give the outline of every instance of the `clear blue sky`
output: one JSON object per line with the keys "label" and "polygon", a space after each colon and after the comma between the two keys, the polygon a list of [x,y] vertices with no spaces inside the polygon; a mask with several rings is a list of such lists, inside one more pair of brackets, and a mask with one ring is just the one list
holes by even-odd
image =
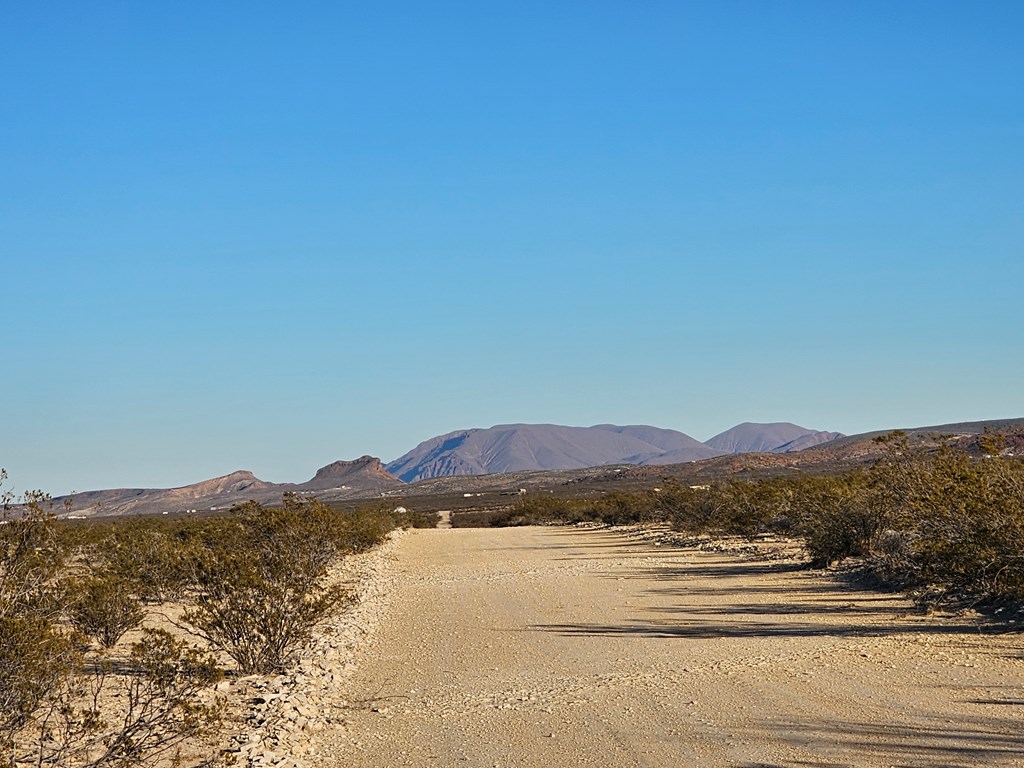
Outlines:
{"label": "clear blue sky", "polygon": [[454,429],[511,422],[656,424],[705,439],[741,421],[787,421],[844,432],[1024,415],[1024,319],[1024,4],[1017,2],[449,2],[367,3],[11,3],[0,26],[0,271],[3,283],[0,461],[16,491],[181,485],[246,467],[268,481],[303,481],[329,461],[371,453],[389,461],[427,437]]}

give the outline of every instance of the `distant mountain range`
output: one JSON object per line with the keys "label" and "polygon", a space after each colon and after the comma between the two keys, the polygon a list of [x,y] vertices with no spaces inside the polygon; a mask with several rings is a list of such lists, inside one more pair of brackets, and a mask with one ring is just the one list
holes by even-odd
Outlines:
{"label": "distant mountain range", "polygon": [[[269,483],[244,470],[186,486],[167,489],[123,489],[92,491],[58,499],[56,509],[69,497],[73,516],[179,513],[223,509],[250,499],[269,504],[278,503],[285,492],[314,496],[327,501],[362,500],[384,496],[419,497],[444,496],[446,504],[489,488],[500,497],[519,488],[598,487],[607,480],[620,484],[661,482],[666,476],[692,482],[793,471],[836,472],[864,466],[881,456],[881,449],[872,439],[888,430],[845,437],[833,432],[813,430],[787,423],[743,423],[702,443],[681,432],[649,426],[620,426],[605,424],[588,427],[516,424],[458,431],[432,438],[386,466],[373,456],[328,464],[303,483]],[[980,456],[979,435],[991,430],[1007,436],[1006,455],[1024,455],[1024,418],[906,428],[907,433],[938,445],[937,435],[952,436],[955,447]]]}
{"label": "distant mountain range", "polygon": [[278,502],[284,492],[312,495],[330,501],[371,497],[401,488],[406,484],[436,478],[518,472],[580,469],[610,465],[668,465],[706,460],[726,454],[751,451],[793,451],[839,437],[838,433],[814,431],[791,424],[761,424],[745,423],[703,443],[679,431],[643,425],[622,426],[603,424],[590,427],[574,427],[545,424],[514,424],[452,432],[426,441],[385,467],[376,457],[364,456],[353,461],[337,461],[319,469],[311,479],[302,483],[272,483],[261,480],[246,470],[190,485],[167,489],[120,489],[84,492],[71,496],[73,516],[177,513],[225,508],[250,499],[265,503]]}
{"label": "distant mountain range", "polygon": [[698,461],[732,453],[749,452],[783,452],[799,450],[841,437],[841,433],[817,431],[787,423],[758,424],[745,422],[703,443],[681,432],[642,425],[622,426],[603,424],[590,427],[573,427],[545,424],[511,424],[482,429],[462,430],[431,438],[386,466],[389,472],[406,482],[456,475],[473,475],[509,472],[582,468],[616,464],[661,465]]}
{"label": "distant mountain range", "polygon": [[313,478],[303,484],[264,482],[248,471],[237,471],[224,476],[181,487],[168,489],[120,489],[85,492],[71,495],[71,516],[82,516],[174,513],[225,508],[250,500],[266,503],[279,503],[285,492],[335,499],[364,497],[403,486],[402,482],[385,471],[378,457],[364,456],[352,461],[337,461],[318,470]]}

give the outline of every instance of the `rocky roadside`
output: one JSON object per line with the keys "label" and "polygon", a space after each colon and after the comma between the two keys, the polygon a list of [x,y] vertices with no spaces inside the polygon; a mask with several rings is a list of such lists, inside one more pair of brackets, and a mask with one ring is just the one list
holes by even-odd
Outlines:
{"label": "rocky roadside", "polygon": [[356,650],[373,635],[385,612],[391,588],[394,551],[405,531],[394,531],[384,544],[369,552],[344,558],[329,574],[329,582],[346,586],[354,596],[353,606],[338,613],[319,628],[312,644],[302,651],[294,671],[274,677],[251,676],[226,680],[218,686],[218,693],[231,702],[227,719],[233,732],[222,753],[226,764],[248,768],[308,768],[315,755],[310,746],[311,736],[327,728],[343,728],[347,702],[343,698],[343,681],[354,671]]}
{"label": "rocky roadside", "polygon": [[646,524],[608,526],[600,523],[580,523],[574,526],[581,529],[602,530],[622,536],[634,542],[646,544],[736,555],[743,559],[778,561],[782,563],[803,563],[809,560],[805,547],[799,540],[772,534],[761,534],[751,537],[704,534],[696,535],[679,532],[666,525]]}

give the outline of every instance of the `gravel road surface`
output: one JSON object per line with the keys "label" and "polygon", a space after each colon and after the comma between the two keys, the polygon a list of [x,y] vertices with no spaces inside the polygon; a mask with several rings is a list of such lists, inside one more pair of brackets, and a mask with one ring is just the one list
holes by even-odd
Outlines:
{"label": "gravel road surface", "polygon": [[975,619],[918,615],[902,598],[850,587],[784,559],[767,560],[746,554],[660,546],[606,530],[537,528],[420,530],[408,534],[397,544],[389,578],[393,584],[376,631],[356,654],[356,670],[344,682],[343,726],[318,733],[310,749],[319,768],[417,766],[751,766],[1024,766],[1024,636],[987,629]]}

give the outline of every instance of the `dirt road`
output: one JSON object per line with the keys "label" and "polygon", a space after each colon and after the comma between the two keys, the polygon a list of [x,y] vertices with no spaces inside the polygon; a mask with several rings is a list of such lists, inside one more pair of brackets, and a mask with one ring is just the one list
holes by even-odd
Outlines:
{"label": "dirt road", "polygon": [[319,734],[313,749],[322,768],[405,766],[938,766],[1024,765],[1024,635],[983,631],[971,620],[919,616],[902,599],[847,587],[787,562],[746,559],[740,554],[681,549],[636,542],[611,532],[550,528],[417,530],[398,543],[394,588],[384,621],[358,657],[355,675],[346,682],[348,728]]}

